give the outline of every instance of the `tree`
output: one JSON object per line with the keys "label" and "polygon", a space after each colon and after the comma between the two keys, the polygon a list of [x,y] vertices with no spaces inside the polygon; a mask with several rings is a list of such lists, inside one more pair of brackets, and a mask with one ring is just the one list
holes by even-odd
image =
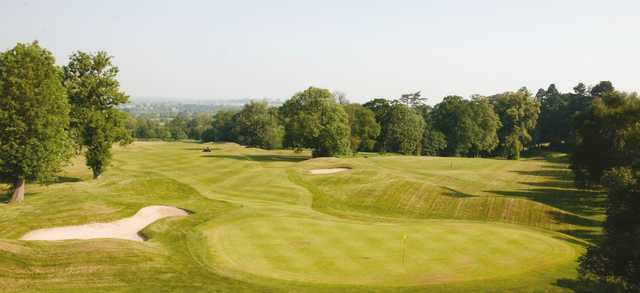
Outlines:
{"label": "tree", "polygon": [[270,149],[281,148],[284,134],[284,129],[279,123],[277,113],[271,110],[266,100],[261,102],[256,101],[252,101],[244,106],[243,109],[234,116],[234,122],[233,131],[236,142],[244,145],[258,147],[266,149]]}
{"label": "tree", "polygon": [[446,136],[447,146],[444,150],[445,155],[457,156],[467,153],[471,148],[470,124],[474,121],[470,120],[471,114],[464,99],[459,96],[448,96],[443,98],[442,102],[436,105],[431,113],[431,117],[434,129],[441,132]]}
{"label": "tree", "polygon": [[557,90],[554,84],[551,84],[542,97],[537,97],[540,105],[540,113],[539,122],[537,127],[540,132],[539,142],[549,142],[552,147],[557,147],[566,142],[570,136],[571,130],[571,120],[572,116],[568,109],[570,95],[562,94]]}
{"label": "tree", "polygon": [[413,109],[401,103],[394,103],[391,107],[388,116],[387,130],[384,135],[384,145],[391,150],[406,154],[420,154],[422,148],[421,144],[422,142],[425,125],[423,118]]}
{"label": "tree", "polygon": [[586,253],[579,258],[579,271],[582,276],[587,277],[594,276],[601,281],[621,283],[630,292],[637,292],[640,288],[640,213],[640,175],[638,171],[628,167],[619,167],[606,172],[602,180],[607,190],[608,198],[606,212],[607,216],[603,228],[603,238],[596,245],[588,247]]}
{"label": "tree", "polygon": [[375,148],[376,138],[379,136],[381,128],[375,118],[375,113],[369,109],[359,104],[350,104],[343,106],[348,116],[351,133],[350,143],[352,152],[363,151],[371,151]]}
{"label": "tree", "polygon": [[117,108],[117,106],[128,102],[128,96],[119,90],[119,83],[116,78],[119,71],[117,67],[112,64],[112,57],[105,52],[99,52],[95,54],[77,52],[71,55],[69,64],[63,67],[64,77],[64,84],[67,89],[71,106],[71,127],[80,147],[85,147],[86,165],[91,168],[94,178],[98,178],[105,170],[110,163],[112,143],[117,142],[130,143],[130,135],[125,129],[126,117]]}
{"label": "tree", "polygon": [[576,183],[582,187],[598,185],[605,172],[614,168],[626,166],[640,155],[637,149],[639,145],[632,135],[639,128],[638,121],[640,121],[640,99],[637,94],[629,94],[615,91],[613,92],[605,93],[594,101],[590,109],[577,115],[574,122],[576,129],[576,145],[571,157],[571,167],[575,174]]}
{"label": "tree", "polygon": [[491,152],[498,146],[499,142],[497,131],[503,125],[495,111],[493,106],[486,97],[475,96],[469,104],[473,119],[471,131],[471,145],[470,152],[476,157],[485,152]]}
{"label": "tree", "polygon": [[187,124],[188,133],[188,137],[192,139],[198,140],[202,140],[202,135],[208,127],[210,127],[212,120],[211,114],[207,113],[197,113],[192,116],[191,120]]}
{"label": "tree", "polygon": [[30,44],[17,44],[14,48],[0,54],[0,181],[12,184],[13,190],[11,202],[23,202],[26,180],[46,182],[66,163],[72,154],[72,142],[66,130],[69,126],[69,106],[64,87],[60,79],[61,73],[55,62],[52,54],[38,45],[37,41]]}
{"label": "tree", "polygon": [[391,103],[387,99],[376,98],[362,105],[374,112],[375,118],[377,122],[381,128],[380,133],[376,142],[375,149],[381,152],[388,151],[384,143],[384,139],[389,128],[389,114],[391,110]]}
{"label": "tree", "polygon": [[183,112],[177,115],[166,124],[171,134],[171,138],[174,140],[182,140],[188,138],[187,131],[188,133],[188,124],[190,120],[189,115]]}
{"label": "tree", "polygon": [[499,115],[502,126],[498,132],[498,136],[500,140],[500,151],[507,159],[519,159],[521,152],[525,146],[532,142],[532,131],[535,127],[537,122],[540,110],[539,103],[534,100],[530,93],[525,87],[515,92],[508,92],[496,95],[491,97],[491,101],[494,106],[497,113]]}
{"label": "tree", "polygon": [[211,128],[205,132],[205,137],[202,141],[234,141],[233,132],[234,115],[238,112],[230,110],[221,110],[214,115],[212,119]]}
{"label": "tree", "polygon": [[421,98],[421,91],[416,92],[408,94],[403,94],[397,101],[409,107],[413,108],[422,105],[424,105],[424,102],[428,99],[424,98]]}
{"label": "tree", "polygon": [[481,153],[490,152],[495,149],[498,142],[496,135],[496,131],[501,125],[493,107],[486,98],[476,97],[472,100],[466,100],[459,96],[449,96],[444,98],[442,102],[435,106],[430,116],[433,129],[443,134],[446,138],[447,145],[443,153],[453,156],[468,155],[479,156]]}
{"label": "tree", "polygon": [[280,115],[284,121],[285,131],[284,143],[286,147],[300,148],[307,147],[313,149],[312,153],[313,157],[340,155],[349,153],[349,142],[350,132],[348,118],[342,106],[336,103],[335,97],[327,90],[313,87],[311,87],[306,90],[298,93],[284,103],[280,109]]}
{"label": "tree", "polygon": [[599,97],[605,94],[614,92],[616,90],[615,89],[610,81],[602,81],[596,85],[592,87],[590,92],[592,96],[597,97]]}

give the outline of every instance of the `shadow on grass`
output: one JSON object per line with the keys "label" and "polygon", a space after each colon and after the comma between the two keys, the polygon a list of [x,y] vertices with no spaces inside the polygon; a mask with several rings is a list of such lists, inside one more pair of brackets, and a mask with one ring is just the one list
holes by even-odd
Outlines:
{"label": "shadow on grass", "polygon": [[[195,147],[183,148],[183,150],[196,151],[202,151],[206,146],[204,147]],[[212,151],[219,150],[223,150],[220,148],[210,147],[208,148],[212,150]]]}
{"label": "shadow on grass", "polygon": [[556,280],[554,285],[563,288],[569,289],[574,292],[583,293],[611,292],[628,292],[619,287],[618,285],[610,283],[600,282],[594,280],[574,279],[570,279],[564,278]]}
{"label": "shadow on grass", "polygon": [[578,189],[574,184],[572,171],[567,167],[568,157],[548,155],[535,160],[543,160],[550,164],[544,164],[541,170],[523,171],[517,170],[512,172],[522,175],[540,177],[544,180],[538,180],[526,182],[518,182],[521,184],[531,186],[531,188],[520,190],[498,191],[488,191],[498,195],[516,197],[522,197],[558,208],[581,216],[590,216],[600,214],[604,212],[606,197],[604,193],[599,191]]}
{"label": "shadow on grass", "polygon": [[568,229],[564,230],[558,230],[558,232],[572,236],[576,238],[584,240],[589,242],[590,243],[595,243],[599,242],[602,238],[603,237],[602,233],[598,232],[597,230],[583,229]]}
{"label": "shadow on grass", "polygon": [[604,211],[605,197],[601,192],[585,191],[574,189],[535,188],[519,191],[497,191],[493,190],[487,191],[497,195],[513,197],[520,197],[542,203],[573,213],[586,216],[590,216],[600,214]]}
{"label": "shadow on grass", "polygon": [[298,162],[303,161],[309,159],[308,157],[304,156],[298,156],[276,155],[243,155],[239,156],[227,155],[203,155],[202,157],[212,158],[229,159],[248,161],[269,162]]}
{"label": "shadow on grass", "polygon": [[439,186],[442,188],[448,191],[449,192],[444,193],[445,196],[455,197],[457,198],[461,198],[478,197],[473,195],[456,190],[445,186]]}
{"label": "shadow on grass", "polygon": [[5,204],[9,203],[9,202],[11,198],[11,193],[8,191],[0,191],[0,203],[4,203]]}
{"label": "shadow on grass", "polygon": [[50,183],[54,184],[63,183],[71,183],[84,181],[81,178],[64,176],[58,176]]}

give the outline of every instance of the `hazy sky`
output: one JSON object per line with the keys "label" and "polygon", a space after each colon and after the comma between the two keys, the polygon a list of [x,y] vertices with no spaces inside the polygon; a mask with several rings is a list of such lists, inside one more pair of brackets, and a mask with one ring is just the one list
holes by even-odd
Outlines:
{"label": "hazy sky", "polygon": [[539,1],[444,1],[303,1],[231,1],[18,1],[0,0],[0,50],[8,49],[17,43],[37,40],[55,54],[58,63],[63,64],[74,50],[91,51],[104,50],[115,57],[115,62],[121,69],[120,79],[123,90],[135,97],[172,97],[186,99],[264,98],[285,98],[312,85],[345,92],[351,100],[362,101],[372,97],[397,97],[403,93],[419,90],[434,103],[446,95],[490,94],[526,86],[533,90],[555,82],[561,90],[569,90],[581,80],[590,85],[600,80],[611,80],[618,89],[640,91],[640,1]]}

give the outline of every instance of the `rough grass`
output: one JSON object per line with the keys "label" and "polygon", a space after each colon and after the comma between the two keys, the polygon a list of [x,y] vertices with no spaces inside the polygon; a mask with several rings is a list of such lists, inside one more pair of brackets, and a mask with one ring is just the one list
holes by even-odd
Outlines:
{"label": "rough grass", "polygon": [[[115,291],[250,292],[423,291],[448,292],[471,291],[562,291],[580,285],[575,281],[575,256],[582,251],[583,240],[590,240],[597,231],[601,214],[601,195],[572,189],[566,164],[558,157],[529,159],[518,162],[499,160],[373,156],[345,159],[308,159],[308,153],[251,149],[232,144],[216,144],[212,153],[200,153],[202,145],[194,143],[138,142],[131,146],[116,149],[114,166],[100,179],[94,181],[80,161],[69,167],[56,183],[46,186],[28,185],[26,202],[19,205],[0,204],[0,291]],[[32,229],[112,220],[133,215],[139,208],[154,204],[173,205],[195,213],[185,218],[160,220],[143,231],[150,241],[143,243],[119,240],[32,242],[14,240]],[[350,166],[350,171],[327,175],[309,175],[306,169]],[[408,235],[406,261],[399,261],[399,246],[404,235]],[[573,239],[556,231],[579,237]]]}

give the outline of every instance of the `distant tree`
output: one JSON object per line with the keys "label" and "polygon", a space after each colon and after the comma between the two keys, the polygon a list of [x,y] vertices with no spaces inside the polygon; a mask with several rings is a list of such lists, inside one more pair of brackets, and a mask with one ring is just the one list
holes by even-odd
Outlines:
{"label": "distant tree", "polygon": [[284,143],[286,147],[300,148],[307,147],[313,149],[312,154],[315,157],[340,155],[349,153],[350,148],[349,143],[350,131],[348,117],[341,105],[337,104],[335,98],[328,90],[312,87],[296,94],[282,105],[280,109],[280,115],[284,121],[285,131]]}
{"label": "distant tree", "polygon": [[[500,121],[488,99],[477,96],[470,100],[466,100],[459,96],[449,96],[444,98],[442,102],[435,106],[430,118],[433,129],[443,134],[446,138],[447,145],[444,149],[444,154],[452,156],[476,156],[493,151],[496,147],[498,143],[496,132],[501,126]],[[438,143],[443,140],[437,140]]]}
{"label": "distant tree", "polygon": [[498,146],[499,142],[497,131],[501,128],[502,124],[492,105],[487,98],[478,96],[468,103],[471,110],[473,123],[471,123],[471,129],[470,133],[472,138],[470,151],[475,157],[479,156],[483,153],[487,153],[493,151]]}
{"label": "distant tree", "polygon": [[604,94],[611,93],[615,91],[615,89],[610,81],[602,81],[596,85],[592,87],[590,92],[592,96],[596,97],[600,97]]}
{"label": "distant tree", "polygon": [[191,118],[187,124],[188,133],[188,137],[192,139],[198,140],[202,140],[202,135],[206,129],[210,127],[212,120],[211,114],[207,113],[195,113]]}
{"label": "distant tree", "polygon": [[419,155],[422,149],[422,142],[425,125],[424,119],[413,109],[401,103],[394,103],[391,107],[388,114],[388,122],[386,131],[384,134],[384,146],[390,150],[399,152],[405,154],[417,154]]}
{"label": "distant tree", "polygon": [[432,156],[439,155],[447,146],[447,142],[446,137],[443,133],[439,131],[434,128],[433,113],[433,109],[430,105],[422,104],[412,108],[424,119],[425,125],[422,142],[421,144],[422,148],[421,153],[423,155]]}
{"label": "distant tree", "polygon": [[568,106],[571,96],[566,94],[561,94],[556,88],[554,84],[551,84],[543,97],[537,97],[540,105],[540,115],[537,127],[540,131],[539,142],[550,142],[552,147],[558,147],[568,140],[571,132],[571,125],[572,113],[570,113]]}
{"label": "distant tree", "polygon": [[369,109],[359,104],[350,104],[343,106],[348,116],[351,132],[350,144],[353,152],[364,151],[370,151],[374,150],[376,139],[379,136],[381,128],[375,118],[375,113]]}
{"label": "distant tree", "polygon": [[471,112],[467,102],[461,96],[447,96],[440,103],[435,106],[431,114],[431,117],[434,129],[442,133],[446,136],[447,146],[444,150],[444,154],[454,156],[465,155],[471,148],[472,135],[471,130],[473,121]]}
{"label": "distant tree", "polygon": [[535,101],[530,92],[525,87],[515,92],[508,92],[491,97],[491,101],[495,108],[497,114],[499,115],[502,125],[498,133],[500,141],[500,151],[507,159],[519,159],[521,152],[525,146],[532,142],[532,132],[536,125],[540,110],[539,103]]}
{"label": "distant tree", "polygon": [[389,114],[392,107],[390,101],[385,99],[376,98],[362,105],[366,108],[370,110],[374,113],[376,121],[381,127],[380,133],[377,140],[374,148],[378,151],[383,152],[387,151],[384,138],[387,137],[386,133],[388,132],[389,126]]}
{"label": "distant tree", "polygon": [[188,138],[188,124],[190,120],[189,114],[182,112],[177,115],[167,123],[168,130],[170,131],[172,140],[182,140]]}
{"label": "distant tree", "polygon": [[0,54],[0,181],[11,184],[13,188],[11,202],[23,202],[26,180],[46,182],[66,163],[72,154],[73,145],[68,133],[70,109],[64,87],[60,79],[61,73],[55,62],[52,54],[38,45],[37,41],[30,44],[18,44],[13,48]]}
{"label": "distant tree", "polygon": [[112,63],[112,57],[103,52],[92,54],[81,52],[77,52],[71,55],[69,63],[63,67],[64,77],[64,84],[67,89],[71,106],[71,127],[80,146],[86,149],[85,153],[87,166],[91,168],[94,178],[99,177],[105,170],[111,161],[111,147],[114,142],[127,143],[131,141],[131,134],[127,132],[125,127],[126,116],[117,109],[118,105],[127,103],[129,97],[120,91],[119,84],[116,78],[119,70]]}
{"label": "distant tree", "polygon": [[421,92],[419,90],[418,92],[407,94],[403,94],[398,100],[398,102],[403,104],[409,107],[416,107],[422,105],[423,105],[426,100],[426,98],[422,98],[421,96]]}
{"label": "distant tree", "polygon": [[207,131],[205,141],[235,141],[235,138],[233,136],[233,125],[234,121],[233,117],[238,112],[230,110],[223,110],[218,112],[213,116],[212,120],[211,129]]}
{"label": "distant tree", "polygon": [[587,93],[587,89],[584,83],[581,82],[573,88],[575,94],[581,95],[585,95]]}
{"label": "distant tree", "polygon": [[276,112],[271,110],[266,101],[252,101],[243,107],[241,111],[234,116],[234,122],[233,131],[236,142],[244,145],[258,147],[266,149],[270,149],[281,148],[284,134],[284,128],[280,125]]}
{"label": "distant tree", "polygon": [[346,93],[339,91],[334,91],[333,94],[334,96],[337,100],[340,105],[346,105],[350,104],[350,103],[347,97]]}
{"label": "distant tree", "polygon": [[576,116],[574,123],[576,128],[576,144],[571,157],[571,167],[575,174],[576,183],[580,186],[587,187],[600,184],[600,179],[606,171],[618,167],[628,166],[629,162],[633,162],[640,154],[640,143],[636,143],[634,136],[629,136],[638,130],[640,118],[640,100],[637,94],[629,94],[615,91],[613,92],[603,93],[601,97],[595,100],[589,110],[582,112]]}

